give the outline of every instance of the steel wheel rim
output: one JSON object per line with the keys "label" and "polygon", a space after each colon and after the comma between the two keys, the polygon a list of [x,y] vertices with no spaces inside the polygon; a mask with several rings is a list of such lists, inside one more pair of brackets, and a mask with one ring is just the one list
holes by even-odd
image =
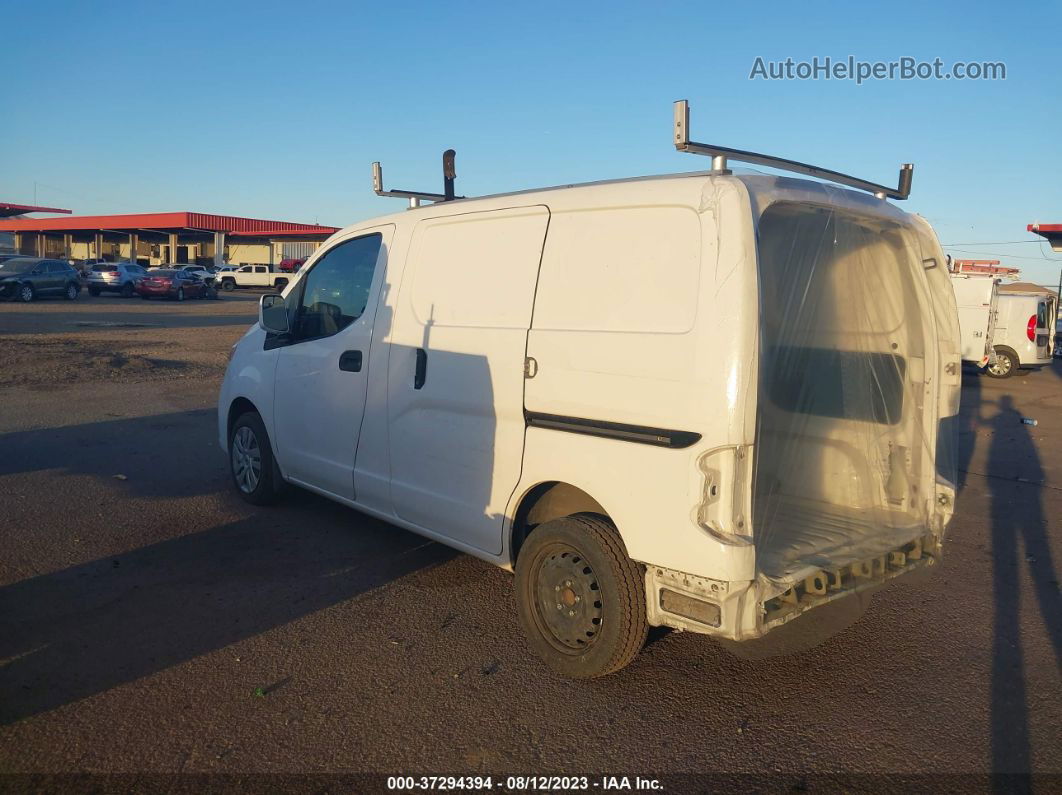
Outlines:
{"label": "steel wheel rim", "polygon": [[543,637],[560,652],[571,655],[583,654],[595,643],[601,633],[603,617],[603,601],[597,577],[582,552],[566,544],[557,543],[549,546],[540,552],[534,564],[532,583],[535,621]]}
{"label": "steel wheel rim", "polygon": [[261,450],[257,438],[252,429],[246,426],[242,426],[234,433],[231,455],[232,469],[235,480],[241,491],[250,494],[257,488],[261,478],[262,464]]}

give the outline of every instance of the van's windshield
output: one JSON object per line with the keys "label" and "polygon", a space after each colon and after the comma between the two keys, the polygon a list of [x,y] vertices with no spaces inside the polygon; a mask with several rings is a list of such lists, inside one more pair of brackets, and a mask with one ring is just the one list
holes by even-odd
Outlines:
{"label": "van's windshield", "polygon": [[753,520],[760,571],[769,577],[784,579],[882,554],[925,533],[927,500],[919,495],[930,443],[921,413],[928,407],[926,374],[935,366],[934,321],[923,268],[935,266],[922,253],[917,232],[900,224],[827,206],[785,202],[773,204],[761,215],[758,231],[761,298],[760,392],[757,416]]}

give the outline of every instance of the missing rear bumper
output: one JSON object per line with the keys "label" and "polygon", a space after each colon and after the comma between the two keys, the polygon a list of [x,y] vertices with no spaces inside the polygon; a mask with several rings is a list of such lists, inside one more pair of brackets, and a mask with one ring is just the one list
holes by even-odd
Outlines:
{"label": "missing rear bumper", "polygon": [[823,569],[813,573],[762,603],[762,627],[763,633],[789,621],[808,610],[854,593],[877,587],[888,580],[934,564],[940,554],[939,542],[933,534],[928,534],[886,553],[833,569]]}
{"label": "missing rear bumper", "polygon": [[836,568],[812,571],[800,581],[788,584],[762,578],[753,582],[731,582],[711,579],[650,565],[646,567],[646,588],[648,621],[652,625],[696,632],[739,641],[757,638],[812,609],[849,596],[878,588],[891,579],[934,565],[940,557],[940,545],[936,536],[928,534],[875,557],[855,561]]}

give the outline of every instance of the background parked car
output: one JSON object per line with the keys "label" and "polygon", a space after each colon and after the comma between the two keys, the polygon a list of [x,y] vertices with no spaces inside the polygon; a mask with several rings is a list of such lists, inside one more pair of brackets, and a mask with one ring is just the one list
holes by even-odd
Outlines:
{"label": "background parked car", "polygon": [[86,285],[91,296],[97,296],[104,292],[118,292],[124,297],[130,297],[134,294],[137,282],[147,274],[142,266],[128,262],[117,262],[115,263],[95,263],[87,274]]}
{"label": "background parked car", "polygon": [[182,301],[188,298],[203,298],[207,296],[209,288],[207,284],[193,272],[175,268],[153,270],[136,283],[136,292],[144,299],[155,297],[164,297]]}
{"label": "background parked car", "polygon": [[53,295],[62,296],[70,300],[76,299],[82,287],[77,273],[66,261],[25,257],[8,259],[0,264],[0,295],[25,302],[31,301],[38,297]]}
{"label": "background parked car", "polygon": [[207,284],[210,285],[213,283],[215,276],[215,269],[211,267],[197,264],[184,264],[178,265],[166,266],[171,269],[180,270],[195,274]]}

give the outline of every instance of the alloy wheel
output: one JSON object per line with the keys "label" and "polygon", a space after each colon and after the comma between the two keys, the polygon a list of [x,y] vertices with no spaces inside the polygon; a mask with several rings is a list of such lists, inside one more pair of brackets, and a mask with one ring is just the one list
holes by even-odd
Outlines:
{"label": "alloy wheel", "polygon": [[262,454],[257,438],[252,429],[246,426],[242,426],[234,433],[231,455],[233,473],[237,484],[241,491],[250,494],[256,489],[261,479],[262,467]]}

